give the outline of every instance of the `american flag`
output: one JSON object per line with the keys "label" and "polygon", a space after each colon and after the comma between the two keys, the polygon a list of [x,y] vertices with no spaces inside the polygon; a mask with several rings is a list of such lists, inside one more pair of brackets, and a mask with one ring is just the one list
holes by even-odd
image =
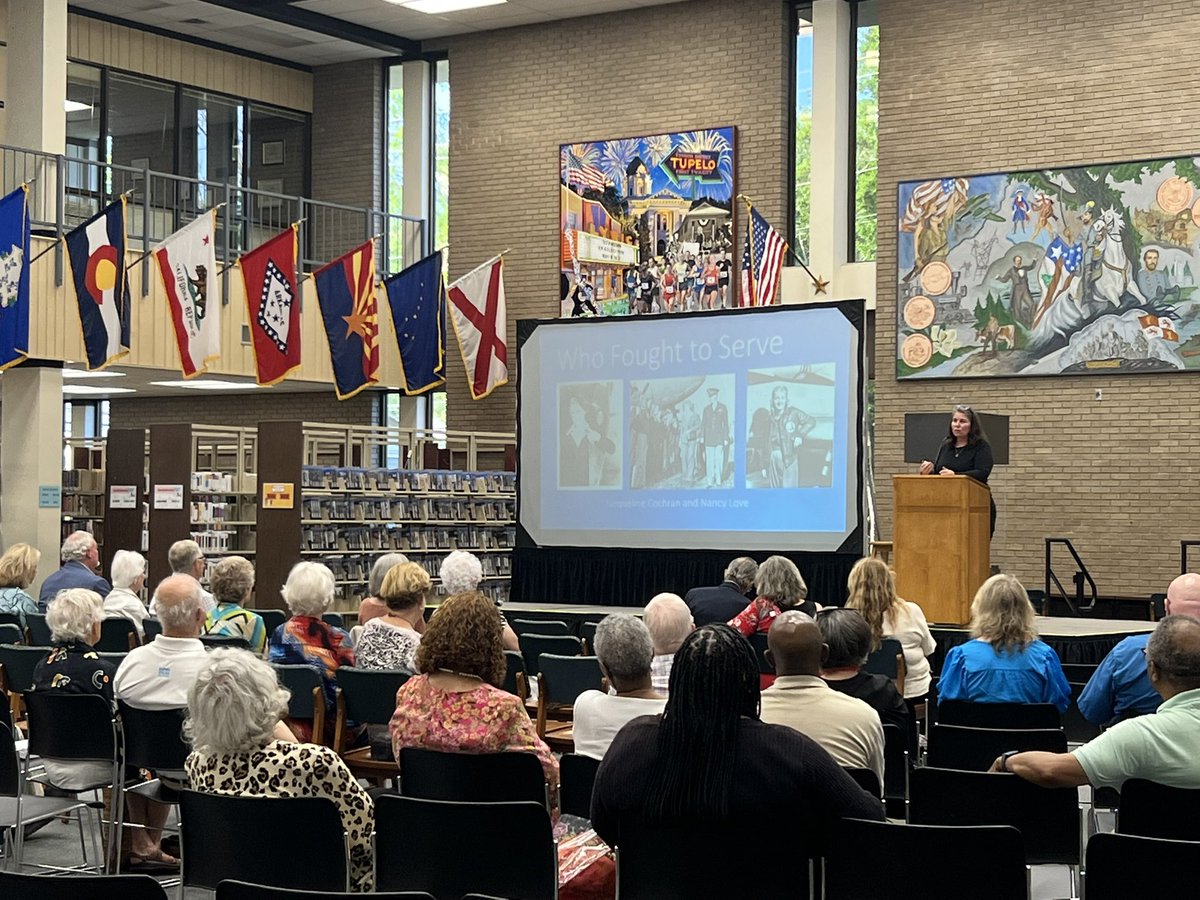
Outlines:
{"label": "american flag", "polygon": [[566,176],[568,183],[592,189],[602,193],[610,180],[604,174],[600,169],[584,161],[568,150],[566,154]]}
{"label": "american flag", "polygon": [[952,206],[957,209],[966,204],[968,198],[969,180],[964,178],[943,178],[920,183],[914,189],[900,223],[900,230],[906,232],[915,232],[918,224],[930,215],[944,215]]}
{"label": "american flag", "polygon": [[788,245],[779,234],[754,208],[750,207],[750,219],[747,229],[742,258],[741,303],[742,307],[771,305],[775,302],[781,273]]}

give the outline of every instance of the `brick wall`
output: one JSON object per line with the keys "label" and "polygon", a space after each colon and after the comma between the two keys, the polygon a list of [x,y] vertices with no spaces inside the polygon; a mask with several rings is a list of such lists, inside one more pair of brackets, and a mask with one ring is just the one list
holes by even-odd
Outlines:
{"label": "brick wall", "polygon": [[[896,230],[896,183],[915,178],[1180,155],[1200,150],[1192,112],[1200,85],[1200,69],[1178,64],[1200,37],[1200,21],[1191,2],[1148,0],[1132,12],[1093,0],[1067,0],[1052,7],[1034,0],[966,4],[953,0],[892,0],[881,4],[877,378],[876,471],[883,535],[891,536],[892,474],[914,471],[902,461],[904,412],[947,410],[959,402],[1011,417],[1011,465],[997,468],[991,482],[1000,512],[992,560],[1033,586],[1040,586],[1044,536],[1071,536],[1104,595],[1160,592],[1178,570],[1178,539],[1197,537],[1195,509],[1200,502],[1200,463],[1191,451],[1200,439],[1200,422],[1194,414],[1200,395],[1200,382],[1195,375],[983,379],[897,384],[895,373]],[[1028,24],[1036,22],[1034,35],[1024,38]],[[1104,401],[1094,401],[1095,389],[1103,388]]]}
{"label": "brick wall", "polygon": [[459,37],[449,41],[451,96],[449,258],[451,279],[509,246],[504,278],[507,297],[510,384],[482,402],[471,401],[456,345],[448,353],[448,423],[450,428],[510,432],[515,429],[516,322],[558,315],[559,201],[558,154],[561,143],[737,125],[737,189],[754,198],[767,218],[782,224],[790,185],[786,170],[790,41],[786,5],[778,0],[696,0],[689,2]]}
{"label": "brick wall", "polygon": [[338,401],[331,390],[306,393],[277,393],[272,389],[254,395],[181,397],[167,396],[110,400],[110,428],[131,428],[187,422],[208,425],[253,426],[264,420],[298,420],[325,423],[369,425],[373,423],[373,404],[377,393],[366,391],[347,401]]}

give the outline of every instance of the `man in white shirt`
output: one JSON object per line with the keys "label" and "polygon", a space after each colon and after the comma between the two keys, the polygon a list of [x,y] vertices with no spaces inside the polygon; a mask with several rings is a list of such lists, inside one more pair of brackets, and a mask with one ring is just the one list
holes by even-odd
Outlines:
{"label": "man in white shirt", "polygon": [[767,658],[778,674],[774,684],[762,692],[761,721],[769,723],[786,725],[805,734],[823,747],[840,766],[871,769],[883,785],[884,736],[878,713],[863,701],[832,690],[819,675],[829,650],[814,620],[806,614],[792,610],[777,616],[769,631]]}
{"label": "man in white shirt", "polygon": [[644,609],[644,622],[653,642],[653,658],[651,663],[652,685],[665,696],[669,687],[669,679],[674,654],[682,643],[695,628],[691,612],[681,597],[672,593],[661,593],[652,598]]}
{"label": "man in white shirt", "polygon": [[[168,551],[168,561],[174,574],[181,574],[189,576],[198,584],[205,571],[206,560],[197,543],[191,540],[180,540],[172,544]],[[202,609],[207,614],[215,609],[216,604],[212,594],[200,587],[200,594]],[[157,616],[158,595],[156,591],[149,604],[150,616]]]}

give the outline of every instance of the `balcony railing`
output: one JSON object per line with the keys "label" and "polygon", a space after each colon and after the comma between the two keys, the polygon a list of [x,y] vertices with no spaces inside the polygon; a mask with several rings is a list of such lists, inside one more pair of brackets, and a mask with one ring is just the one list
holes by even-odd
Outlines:
{"label": "balcony railing", "polygon": [[[382,277],[399,271],[425,254],[426,229],[424,220],[389,213],[381,209],[340,204],[245,187],[233,181],[215,181],[0,145],[0,192],[6,193],[30,181],[29,199],[33,233],[58,239],[124,194],[129,195],[126,222],[129,248],[145,253],[176,230],[206,212],[216,209],[217,257],[224,265],[223,295],[227,297],[230,265],[242,254],[298,221],[300,272],[313,270],[368,240],[375,239],[377,273]],[[150,266],[142,266],[130,285],[145,296],[150,288]],[[54,248],[56,284],[63,284],[64,271],[63,246],[59,241]]]}

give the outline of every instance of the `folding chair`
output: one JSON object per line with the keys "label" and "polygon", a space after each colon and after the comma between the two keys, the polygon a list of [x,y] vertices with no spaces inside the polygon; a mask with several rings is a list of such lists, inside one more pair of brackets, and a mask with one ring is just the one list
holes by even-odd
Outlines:
{"label": "folding chair", "polygon": [[1200,806],[1200,789],[1177,788],[1142,779],[1129,779],[1121,786],[1116,831],[1121,834],[1180,841],[1200,841],[1200,820],[1196,813]]}
{"label": "folding chair", "polygon": [[32,688],[34,672],[38,663],[46,657],[49,651],[47,647],[28,647],[12,645],[0,645],[0,687],[8,697],[12,723],[21,722],[21,697]]}
{"label": "folding chair", "polygon": [[25,635],[18,624],[14,623],[0,624],[0,644],[19,645],[25,645]]}
{"label": "folding chair", "polygon": [[402,748],[399,757],[401,795],[421,799],[466,802],[513,802],[530,801],[542,803],[549,809],[549,791],[544,772],[537,756],[530,752],[465,753],[446,752],[416,748]]}
{"label": "folding chair", "polygon": [[140,645],[136,628],[132,620],[121,618],[104,619],[101,623],[101,636],[94,649],[101,652],[118,653],[125,653]]}
{"label": "folding chair", "polygon": [[590,622],[586,621],[580,624],[580,637],[586,644],[590,651],[591,655],[595,655],[595,637],[596,629],[599,623],[594,621]]}
{"label": "folding chair", "polygon": [[528,699],[529,692],[524,657],[520,652],[505,650],[506,672],[504,681],[501,687],[507,692],[520,698],[523,702]]}
{"label": "folding chair", "polygon": [[29,632],[30,641],[32,646],[50,647],[53,643],[52,634],[46,622],[45,614],[28,613],[26,617],[26,626]]}
{"label": "folding chair", "polygon": [[768,648],[768,637],[766,633],[753,633],[748,639],[752,647],[758,663],[760,674],[769,675],[775,675],[774,669],[767,660],[765,653]]}
{"label": "folding chair", "polygon": [[567,752],[560,757],[560,804],[562,813],[590,820],[591,812],[591,801],[596,774],[601,761],[590,757]]}
{"label": "folding chair", "polygon": [[910,768],[909,737],[900,726],[891,723],[882,725],[885,739],[884,750],[884,799],[888,815],[893,817],[907,819],[908,777]]}
{"label": "folding chair", "polygon": [[574,636],[566,621],[554,620],[534,620],[509,618],[509,624],[520,637],[529,634],[560,636]]}
{"label": "folding chair", "polygon": [[[316,900],[320,898],[327,900],[361,900],[365,895],[361,893],[339,893],[282,888],[250,884],[242,881],[226,879],[217,886],[215,900]],[[375,900],[437,900],[431,895],[424,892],[374,892],[368,895]]]}
{"label": "folding chair", "polygon": [[325,698],[322,677],[311,667],[304,664],[272,664],[275,671],[280,684],[290,692],[288,708],[288,718],[312,720],[312,742],[323,745],[325,741],[325,719],[326,713]]}
{"label": "folding chair", "polygon": [[249,609],[248,611],[259,615],[263,620],[268,639],[273,635],[276,629],[287,621],[287,615],[284,611],[279,609],[268,608],[266,609]]}
{"label": "folding chair", "polygon": [[1086,856],[1085,895],[1088,900],[1127,900],[1138,897],[1188,897],[1196,890],[1195,873],[1200,866],[1200,842],[1169,840],[1123,834],[1097,833],[1088,841]]}
{"label": "folding chair", "polygon": [[[531,802],[499,803],[467,803],[417,799],[385,794],[376,799],[376,888],[381,891],[426,890],[440,900],[458,900],[466,893],[479,892],[524,900],[556,900],[558,884],[558,862],[549,813],[543,804]],[[459,852],[464,843],[472,848],[470,853]]]}
{"label": "folding chair", "polygon": [[939,723],[931,726],[925,764],[939,768],[986,772],[1000,755],[1010,750],[1066,753],[1068,740],[1062,729],[1005,729],[977,728]]}
{"label": "folding chair", "polygon": [[[539,658],[538,693],[536,726],[538,735],[554,750],[572,751],[574,747],[571,729],[573,718],[573,705],[577,697],[586,690],[602,690],[603,677],[596,657],[543,655]],[[553,711],[554,721],[548,719]]]}
{"label": "folding chair", "polygon": [[18,631],[23,631],[23,625],[21,617],[19,613],[11,612],[0,612],[0,626],[9,625],[13,625],[17,627]]}
{"label": "folding chair", "polygon": [[936,721],[945,724],[981,728],[1010,729],[1040,729],[1061,727],[1061,717],[1057,708],[1052,704],[986,703],[952,700],[945,700],[938,705]]}
{"label": "folding chair", "polygon": [[906,676],[906,669],[904,661],[902,646],[899,641],[893,638],[885,638],[878,649],[872,652],[862,667],[862,671],[870,673],[883,675],[892,680],[896,685],[898,692],[903,696],[904,683]]}
{"label": "folding chair", "polygon": [[335,628],[344,629],[344,620],[342,614],[331,612],[327,612],[322,615],[322,620],[327,624]]}
{"label": "folding chair", "polygon": [[524,657],[526,671],[531,677],[539,673],[539,657],[544,654],[563,656],[580,656],[582,651],[582,643],[579,638],[565,635],[547,635],[530,633],[520,636],[521,651]]}
{"label": "folding chair", "polygon": [[[124,793],[138,795],[154,803],[169,805],[179,805],[179,789],[171,785],[184,785],[189,781],[184,766],[192,747],[183,738],[182,729],[187,713],[187,709],[146,710],[131,706],[123,701],[118,702],[125,747],[125,762],[127,766],[152,771],[156,776],[154,780],[127,786]],[[125,822],[125,809],[123,804],[118,811],[118,834],[123,827],[142,827]],[[121,859],[118,853],[116,871],[120,874]]]}
{"label": "folding chair", "polygon": [[144,643],[149,643],[162,633],[162,626],[160,621],[155,618],[147,618],[142,621],[144,636]]}
{"label": "folding chair", "polygon": [[876,798],[882,797],[882,789],[878,777],[873,770],[866,768],[843,766],[843,770],[866,792]]}
{"label": "folding chair", "polygon": [[205,647],[210,650],[220,647],[229,647],[248,650],[250,649],[250,644],[248,640],[243,637],[231,635],[224,635],[204,634],[198,638]]}
{"label": "folding chair", "polygon": [[398,774],[395,760],[377,760],[371,758],[370,747],[346,749],[350,721],[362,725],[387,725],[395,711],[397,690],[412,676],[408,673],[395,670],[372,670],[343,666],[336,671],[336,709],[334,747],[355,776],[376,779],[394,778]]}
{"label": "folding chair", "polygon": [[125,900],[166,900],[167,895],[160,883],[149,875],[127,875],[75,876],[63,878],[0,871],[0,895],[7,900],[110,900],[115,897]]}

